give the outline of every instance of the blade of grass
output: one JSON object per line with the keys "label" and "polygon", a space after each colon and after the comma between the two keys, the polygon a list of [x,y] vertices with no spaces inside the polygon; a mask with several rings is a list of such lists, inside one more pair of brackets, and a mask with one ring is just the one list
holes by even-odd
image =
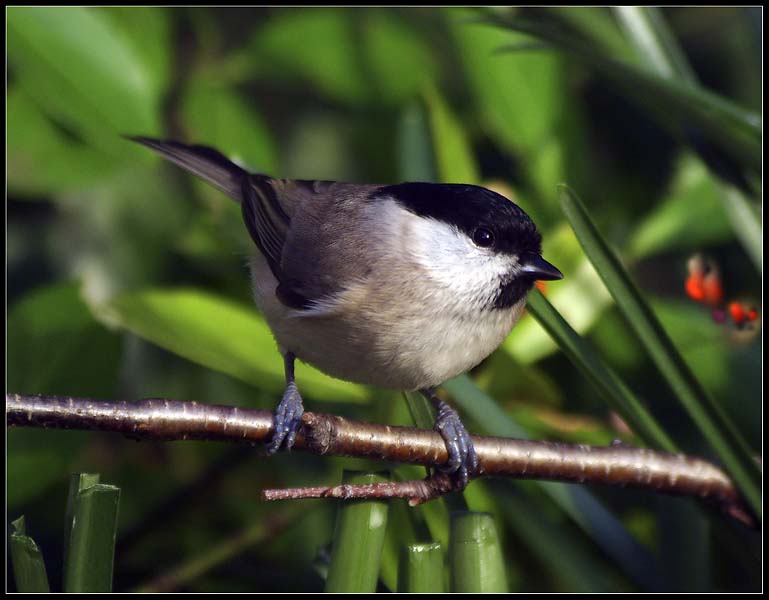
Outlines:
{"label": "blade of grass", "polygon": [[[579,535],[579,532],[561,522],[559,518],[554,518],[528,495],[522,494],[519,486],[507,486],[507,491],[500,485],[497,493],[502,493],[503,518],[526,546],[527,549],[550,574],[558,591],[567,591],[571,593],[595,593],[621,591],[621,579],[617,572],[602,561],[591,548],[590,542]],[[657,589],[655,582],[647,585],[647,589]]]}
{"label": "blade of grass", "polygon": [[727,216],[737,237],[759,271],[762,275],[763,248],[762,231],[762,224],[760,215],[756,210],[753,205],[737,187],[722,185],[721,199]]}
{"label": "blade of grass", "polygon": [[453,182],[478,184],[480,180],[478,168],[464,130],[455,116],[437,90],[433,87],[427,86],[424,92],[424,97],[429,113],[430,127],[435,144],[433,148],[437,174],[441,182],[449,183]]}
{"label": "blade of grass", "polygon": [[[340,500],[327,579],[325,589],[326,593],[371,593],[376,591],[388,517],[388,502],[384,500],[372,500],[358,501]],[[374,474],[345,471],[342,479],[343,483],[356,484],[368,484],[385,481],[389,478],[381,474]]]}
{"label": "blade of grass", "polygon": [[42,553],[33,539],[26,534],[25,518],[22,516],[11,523],[14,530],[11,534],[9,546],[12,566],[17,592],[24,593],[49,593],[50,589]]}
{"label": "blade of grass", "polygon": [[75,517],[76,503],[79,492],[93,485],[100,483],[100,474],[94,473],[74,473],[70,475],[65,516],[64,544],[63,557],[63,564],[67,565],[69,561],[69,557],[70,542],[72,535],[72,528]]}
{"label": "blade of grass", "polygon": [[[402,552],[404,548],[417,543],[421,540],[430,539],[428,527],[420,519],[420,514],[403,502],[394,502],[389,505],[388,521],[380,565],[379,580],[389,591],[394,592],[398,589],[403,572]],[[400,468],[392,474],[392,481],[401,480],[405,478]]]}
{"label": "blade of grass", "polygon": [[529,295],[527,302],[527,308],[542,326],[554,339],[567,356],[596,388],[609,405],[621,415],[629,425],[648,445],[670,452],[677,452],[676,446],[656,420],[641,402],[619,377],[600,357],[590,344],[577,334],[541,293],[534,289]]}
{"label": "blade of grass", "polygon": [[698,382],[617,257],[600,234],[575,193],[563,184],[559,189],[563,210],[584,249],[634,332],[680,401],[735,481],[756,514],[761,516],[760,470],[751,455],[750,450],[729,418]]}
{"label": "blade of grass", "polygon": [[[262,315],[252,306],[237,303],[228,298],[193,289],[148,290],[116,296],[107,304],[90,306],[97,318],[111,325],[118,325],[133,333],[181,356],[210,368],[226,373],[258,387],[277,392],[284,386],[282,361],[278,360],[274,339]],[[363,402],[367,393],[362,386],[336,380],[304,364],[297,364],[297,374],[303,384],[303,392],[319,400]]]}
{"label": "blade of grass", "polygon": [[652,115],[663,125],[681,135],[680,126],[681,122],[708,133],[708,138],[718,142],[739,162],[755,170],[760,169],[762,164],[761,144],[762,122],[761,116],[744,109],[725,98],[703,89],[694,89],[687,84],[676,79],[667,80],[649,72],[644,68],[610,58],[599,52],[588,43],[552,23],[531,21],[519,18],[507,19],[497,17],[487,18],[476,21],[531,34],[550,43],[589,65],[625,90],[627,97],[649,109]]}
{"label": "blade of grass", "polygon": [[502,550],[493,518],[490,514],[461,511],[452,514],[449,550],[449,558],[451,582],[451,591],[459,593],[504,593],[508,591]]}
{"label": "blade of grass", "polygon": [[[584,487],[561,483],[540,481],[536,483],[572,521],[622,567],[624,571],[640,586],[648,589],[657,568],[654,558],[634,539],[617,517],[612,514],[597,497]],[[528,433],[519,425],[490,397],[476,386],[469,376],[463,375],[447,382],[443,385],[457,403],[486,433],[497,436],[530,439]]]}
{"label": "blade of grass", "polygon": [[[118,507],[120,491],[116,486],[92,483],[94,476],[85,475],[73,477],[72,486],[77,486],[72,506],[72,517],[68,527],[70,531],[64,573],[64,592],[110,592],[112,588],[112,580]],[[84,483],[88,487],[79,487]]]}
{"label": "blade of grass", "polygon": [[[643,63],[653,72],[665,79],[678,79],[695,91],[700,89],[698,81],[676,39],[659,11],[652,7],[619,7],[614,9],[629,38]],[[734,232],[760,272],[762,272],[762,256],[761,223],[760,216],[752,207],[750,202],[740,188],[726,185],[720,177],[716,179],[721,189],[721,202]],[[713,163],[694,145],[703,161],[710,168]],[[719,169],[715,168],[714,172],[718,173]]]}
{"label": "blade of grass", "polygon": [[[656,10],[649,7],[622,6],[612,8],[619,22],[636,50],[638,57],[642,63],[646,63],[652,70],[662,77],[668,78],[679,77],[684,81],[691,84],[696,83],[696,79],[683,54]],[[664,26],[666,35],[661,36],[656,32],[661,32]]]}
{"label": "blade of grass", "polygon": [[441,593],[445,592],[443,561],[443,550],[440,543],[429,543],[427,544],[415,544],[404,547],[401,556],[401,562],[398,585],[398,592],[407,593]]}

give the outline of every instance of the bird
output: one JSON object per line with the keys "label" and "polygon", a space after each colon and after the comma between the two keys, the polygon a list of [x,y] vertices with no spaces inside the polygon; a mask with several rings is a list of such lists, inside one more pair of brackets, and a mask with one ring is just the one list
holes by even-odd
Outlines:
{"label": "bird", "polygon": [[286,388],[273,416],[273,434],[266,447],[269,454],[292,447],[305,409],[293,370],[297,358],[338,379],[389,389],[421,392],[436,408],[435,426],[446,446],[448,460],[442,467],[462,490],[480,468],[470,435],[454,409],[436,395],[438,385],[477,366],[499,346],[519,320],[529,292],[537,280],[555,280],[564,277],[557,268],[542,258],[541,236],[534,222],[517,204],[498,193],[478,185],[411,182],[392,184],[362,184],[331,181],[284,179],[249,172],[212,147],[140,136],[125,136],[212,185],[240,204],[243,220],[256,249],[249,260],[253,298],[271,330],[284,361]]}

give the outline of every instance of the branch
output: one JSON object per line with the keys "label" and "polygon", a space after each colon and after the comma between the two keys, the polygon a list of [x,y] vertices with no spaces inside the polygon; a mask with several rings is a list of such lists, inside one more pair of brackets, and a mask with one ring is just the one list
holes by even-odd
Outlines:
{"label": "branch", "polygon": [[[693,496],[717,506],[727,514],[751,527],[758,527],[757,521],[726,474],[715,465],[699,458],[618,444],[604,447],[490,437],[472,436],[480,465],[480,474],[630,487],[683,496]],[[16,426],[107,431],[124,434],[131,438],[169,441],[199,439],[261,444],[270,438],[272,430],[272,412],[162,399],[147,399],[134,402],[109,402],[90,399],[6,394],[7,425]],[[294,448],[320,455],[341,455],[441,467],[448,459],[442,438],[436,431],[383,425],[350,420],[334,415],[305,412]],[[416,504],[454,490],[452,479],[439,472],[425,480],[376,484],[369,486],[341,486],[264,491],[267,500],[310,497],[400,497]]]}

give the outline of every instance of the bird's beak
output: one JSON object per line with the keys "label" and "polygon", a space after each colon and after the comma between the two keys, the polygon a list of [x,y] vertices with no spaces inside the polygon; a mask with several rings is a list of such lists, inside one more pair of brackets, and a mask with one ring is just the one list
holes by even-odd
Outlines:
{"label": "bird's beak", "polygon": [[525,253],[520,256],[521,271],[533,279],[538,280],[557,280],[563,278],[563,274],[554,266],[535,253]]}

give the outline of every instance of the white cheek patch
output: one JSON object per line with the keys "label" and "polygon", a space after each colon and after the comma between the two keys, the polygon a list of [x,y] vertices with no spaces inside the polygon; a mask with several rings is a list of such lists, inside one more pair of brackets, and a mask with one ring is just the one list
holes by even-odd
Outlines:
{"label": "white cheek patch", "polygon": [[476,246],[465,234],[449,224],[437,220],[422,218],[415,215],[407,224],[407,246],[416,262],[435,282],[461,296],[482,297],[487,298],[495,292],[501,280],[509,277],[517,261],[515,256],[499,254]]}

